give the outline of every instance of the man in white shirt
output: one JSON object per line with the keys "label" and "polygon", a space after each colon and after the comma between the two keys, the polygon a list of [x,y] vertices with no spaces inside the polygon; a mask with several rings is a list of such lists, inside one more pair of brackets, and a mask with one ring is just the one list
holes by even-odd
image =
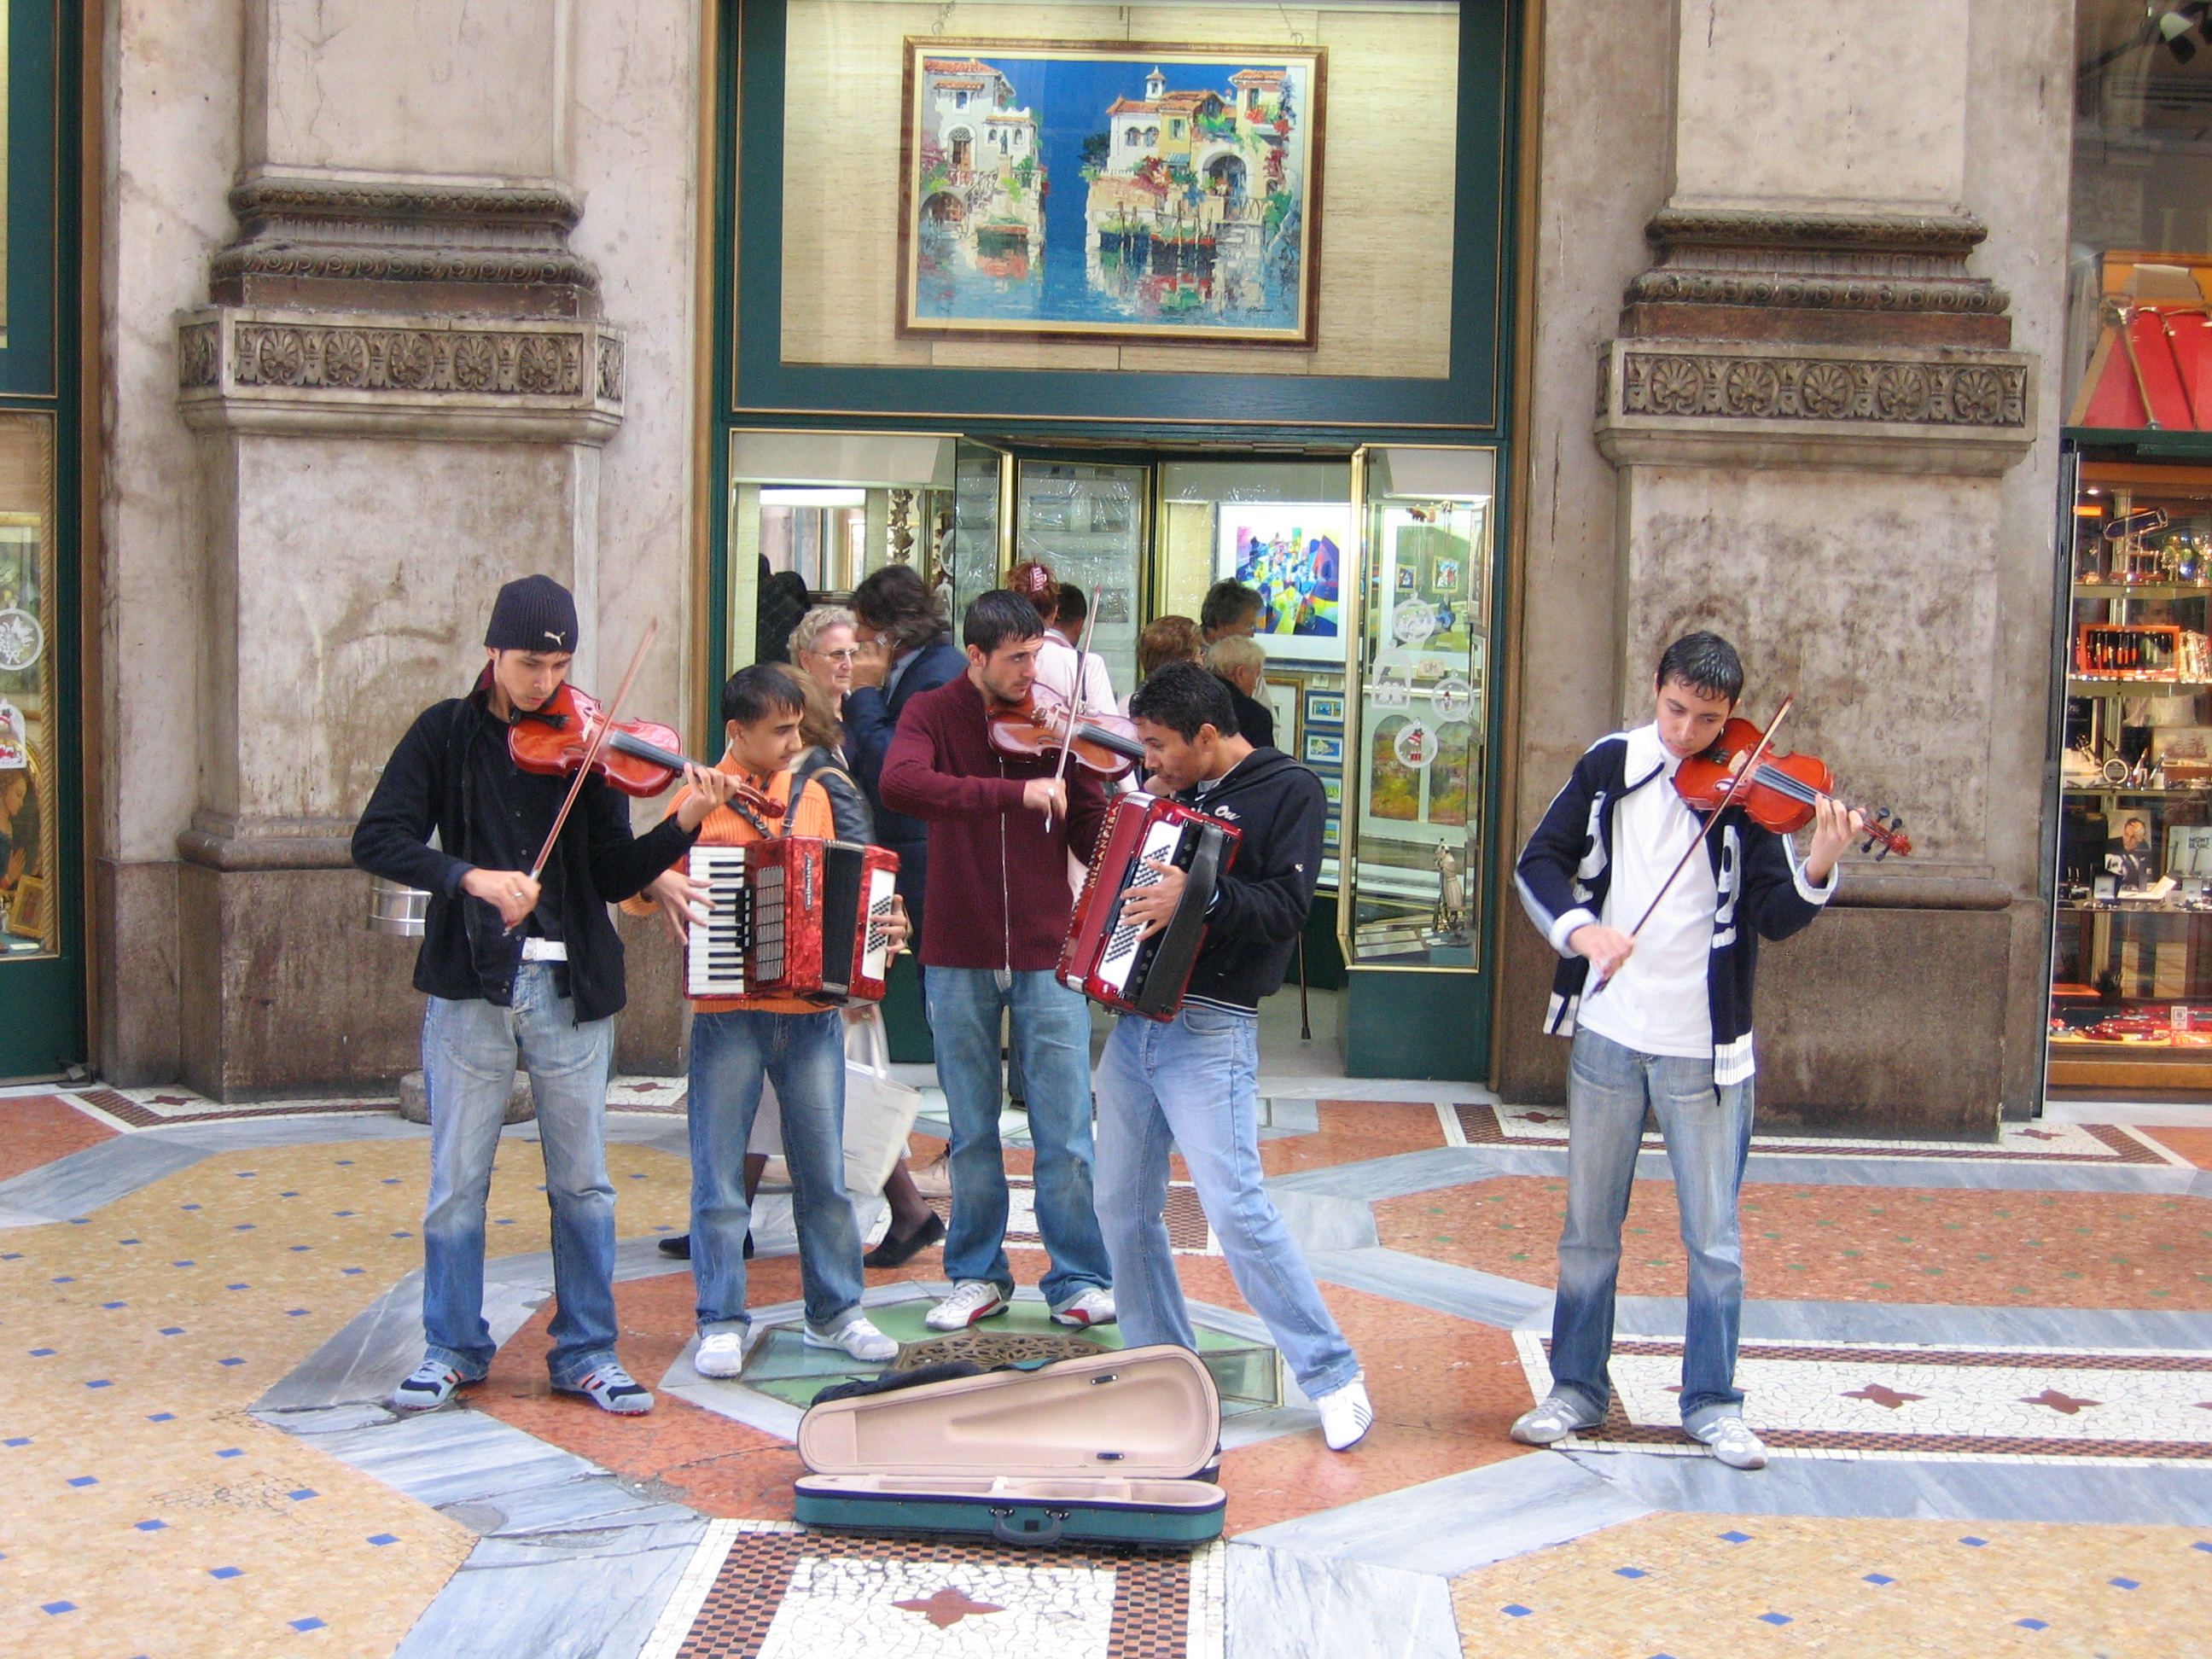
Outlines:
{"label": "man in white shirt", "polygon": [[1713,747],[1735,710],[1744,674],[1732,646],[1703,632],[1669,645],[1655,674],[1655,722],[1599,741],[1585,753],[1517,862],[1516,880],[1528,913],[1562,957],[1546,1029],[1574,1038],[1568,1089],[1570,1125],[1568,1212],[1559,1243],[1549,1395],[1513,1424],[1515,1440],[1547,1445],[1602,1420],[1613,1398],[1608,1367],[1621,1237],[1647,1109],[1656,1116],[1667,1146],[1689,1264],[1680,1407],[1684,1431],[1734,1468],[1762,1468],[1765,1449],[1743,1420],[1734,1376],[1743,1284],[1737,1206],[1753,1113],[1751,1012],[1758,939],[1783,939],[1812,922],[1836,887],[1838,858],[1863,823],[1838,801],[1820,799],[1808,855],[1730,806],[1711,833],[1672,786],[1681,762]]}

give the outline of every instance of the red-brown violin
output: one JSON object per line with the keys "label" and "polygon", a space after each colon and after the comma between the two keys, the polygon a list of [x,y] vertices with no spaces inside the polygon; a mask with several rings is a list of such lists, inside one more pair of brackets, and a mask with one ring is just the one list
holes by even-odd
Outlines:
{"label": "red-brown violin", "polygon": [[[647,798],[661,793],[683,776],[689,761],[681,751],[681,735],[667,726],[640,720],[606,721],[605,710],[596,699],[566,682],[538,709],[521,713],[508,730],[510,757],[524,770],[547,775],[567,776],[587,762],[612,787],[633,797]],[[782,816],[783,805],[744,784],[735,785],[732,797],[766,818]]]}
{"label": "red-brown violin", "polygon": [[[1001,753],[1028,757],[1057,754],[1067,736],[1067,703],[1052,687],[1037,681],[1020,705],[994,705],[988,714],[990,744]],[[1144,760],[1144,750],[1133,722],[1119,715],[1085,714],[1074,718],[1073,741],[1066,744],[1069,759],[1104,777],[1115,777]]]}
{"label": "red-brown violin", "polygon": [[[1818,758],[1804,754],[1776,754],[1770,746],[1729,799],[1742,761],[1759,750],[1763,733],[1750,720],[1730,718],[1713,747],[1681,763],[1674,776],[1675,788],[1686,803],[1700,812],[1711,813],[1731,803],[1741,807],[1753,822],[1778,834],[1792,834],[1812,822],[1818,799],[1835,793],[1832,770]],[[1863,852],[1874,851],[1877,861],[1893,852],[1905,857],[1913,850],[1900,820],[1887,808],[1852,808],[1863,815]]]}

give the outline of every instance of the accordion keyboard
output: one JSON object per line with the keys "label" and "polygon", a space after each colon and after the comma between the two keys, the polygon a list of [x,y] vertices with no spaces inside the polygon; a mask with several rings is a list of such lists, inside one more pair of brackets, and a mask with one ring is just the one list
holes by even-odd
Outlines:
{"label": "accordion keyboard", "polygon": [[705,922],[695,921],[690,927],[686,955],[687,994],[693,997],[734,997],[747,994],[747,960],[752,951],[752,906],[746,890],[746,850],[741,847],[694,848],[688,856],[688,871],[692,881],[705,887],[713,907]]}
{"label": "accordion keyboard", "polygon": [[[1131,862],[1129,877],[1120,896],[1160,883],[1160,872],[1149,867],[1149,860],[1174,864],[1182,836],[1182,825],[1164,819],[1149,827],[1137,858]],[[1117,920],[1097,964],[1096,976],[1118,992],[1125,990],[1139,960],[1142,943],[1139,923]]]}

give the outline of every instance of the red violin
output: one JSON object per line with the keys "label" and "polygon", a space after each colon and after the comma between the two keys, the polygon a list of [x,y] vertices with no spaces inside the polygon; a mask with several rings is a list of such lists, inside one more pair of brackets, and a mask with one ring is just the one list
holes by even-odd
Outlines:
{"label": "red violin", "polygon": [[[1778,755],[1769,750],[1736,791],[1734,800],[1753,822],[1778,834],[1790,834],[1813,821],[1817,799],[1835,793],[1832,770],[1820,760],[1805,754]],[[1681,763],[1674,780],[1677,791],[1689,805],[1703,813],[1715,812],[1726,803],[1743,760],[1759,750],[1763,733],[1749,720],[1730,718],[1713,747]],[[1900,820],[1887,807],[1876,809],[1852,808],[1863,815],[1864,852],[1878,848],[1877,860],[1893,852],[1905,857],[1912,851]]]}
{"label": "red violin", "polygon": [[[558,777],[574,774],[587,759],[611,786],[634,797],[648,798],[660,793],[681,778],[690,762],[681,751],[681,735],[665,725],[638,720],[616,721],[609,727],[599,701],[566,682],[538,709],[522,713],[509,728],[508,748],[515,765],[526,771]],[[784,805],[748,786],[738,785],[731,796],[763,817],[781,817]],[[604,727],[605,740],[593,746]]]}
{"label": "red violin", "polygon": [[1072,743],[1066,740],[1068,706],[1065,699],[1046,684],[1033,683],[1023,703],[993,706],[988,715],[990,743],[1000,753],[1034,757],[1057,754],[1066,741],[1069,759],[1103,776],[1114,777],[1144,760],[1144,749],[1133,722],[1120,715],[1087,714],[1075,716]]}

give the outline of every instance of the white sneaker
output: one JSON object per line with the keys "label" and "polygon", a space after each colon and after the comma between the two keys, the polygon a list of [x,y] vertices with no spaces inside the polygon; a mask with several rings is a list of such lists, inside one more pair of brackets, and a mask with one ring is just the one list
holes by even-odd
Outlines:
{"label": "white sneaker", "polygon": [[1520,1416],[1509,1429],[1510,1436],[1514,1441],[1534,1445],[1550,1445],[1582,1429],[1595,1426],[1601,1419],[1591,1418],[1577,1401],[1554,1393]]}
{"label": "white sneaker", "polygon": [[1094,1287],[1085,1290],[1074,1298],[1051,1312],[1053,1322],[1078,1328],[1116,1322],[1117,1316],[1115,1298],[1109,1291]]}
{"label": "white sneaker", "polygon": [[957,1283],[951,1293],[925,1315],[925,1323],[932,1329],[946,1332],[961,1330],[1004,1311],[1010,1304],[994,1282],[981,1280],[965,1280]]}
{"label": "white sneaker", "polygon": [[715,1378],[735,1378],[742,1373],[744,1361],[745,1333],[741,1330],[726,1330],[702,1335],[691,1361],[695,1370],[701,1376]]}
{"label": "white sneaker", "polygon": [[1710,1448],[1715,1459],[1733,1468],[1748,1471],[1765,1468],[1768,1456],[1763,1443],[1739,1416],[1727,1415],[1714,1419],[1698,1430],[1690,1431],[1692,1437]]}
{"label": "white sneaker", "polygon": [[1346,1451],[1365,1437],[1373,1421],[1373,1411],[1362,1374],[1343,1387],[1312,1400],[1320,1414],[1325,1445],[1333,1451]]}
{"label": "white sneaker", "polygon": [[900,1344],[875,1327],[865,1316],[856,1313],[834,1334],[819,1334],[809,1325],[803,1332],[803,1345],[811,1347],[842,1349],[854,1359],[869,1363],[884,1363],[897,1357]]}

